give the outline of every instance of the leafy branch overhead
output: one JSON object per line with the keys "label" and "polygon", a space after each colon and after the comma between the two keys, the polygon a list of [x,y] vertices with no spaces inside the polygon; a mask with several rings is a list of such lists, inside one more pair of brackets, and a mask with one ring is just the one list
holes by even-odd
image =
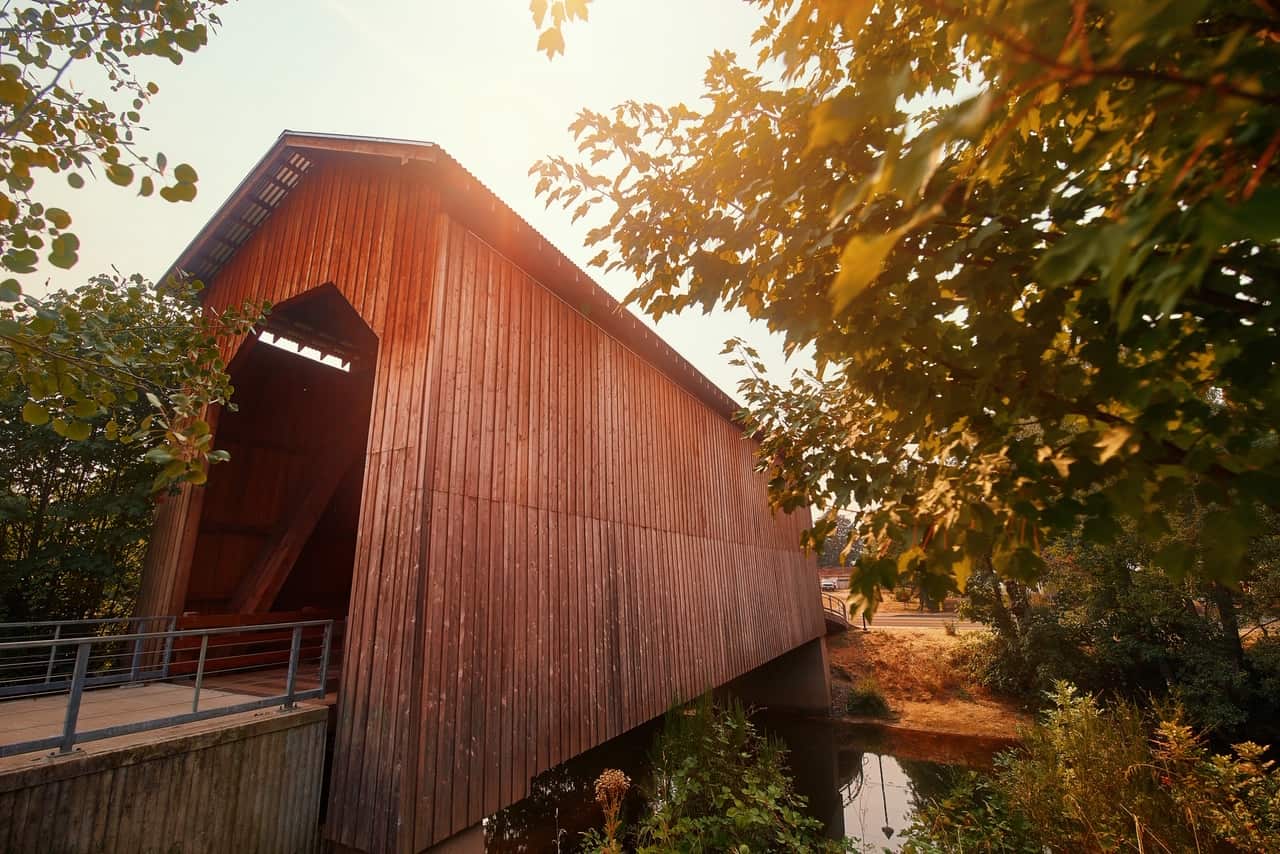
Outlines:
{"label": "leafy branch overhead", "polygon": [[[144,57],[162,57],[176,64],[205,45],[211,28],[219,22],[213,10],[227,0],[189,0],[160,3],[128,3],[82,0],[56,4],[7,4],[0,12],[0,42],[5,56],[0,68],[0,185],[0,265],[13,276],[34,273],[42,255],[53,265],[67,269],[75,263],[79,241],[71,230],[71,214],[39,202],[38,181],[60,174],[72,188],[83,187],[86,174],[99,175],[120,186],[136,185],[144,197],[156,192],[168,201],[189,201],[196,196],[196,170],[183,163],[169,170],[165,155],[140,153],[136,136],[141,129],[141,111],[159,87],[136,76],[131,63]],[[71,82],[76,79],[105,79],[102,92],[87,92]],[[2,285],[10,292],[19,286],[15,278]]]}
{"label": "leafy branch overhead", "polygon": [[25,395],[22,417],[30,426],[47,427],[65,439],[81,442],[96,434],[110,441],[142,445],[148,461],[159,465],[156,487],[176,482],[204,482],[207,464],[225,459],[227,453],[214,450],[205,412],[210,405],[229,405],[232,388],[219,349],[225,339],[246,334],[266,309],[266,305],[218,313],[201,309],[196,284],[157,289],[138,276],[100,275],[73,291],[57,291],[43,300],[27,299],[0,308],[0,396]]}
{"label": "leafy branch overhead", "polygon": [[[0,380],[5,391],[23,388],[30,398],[21,410],[28,423],[48,426],[64,438],[81,441],[98,429],[108,437],[154,445],[153,456],[163,464],[160,482],[202,479],[205,463],[220,459],[211,450],[202,412],[211,404],[225,403],[231,386],[211,343],[221,336],[243,334],[264,309],[248,305],[228,315],[203,317],[194,300],[195,284],[175,282],[158,289],[138,277],[98,276],[78,292],[39,299],[31,286],[42,262],[65,269],[76,265],[80,243],[69,211],[42,202],[46,182],[59,175],[73,188],[84,187],[87,175],[174,203],[195,199],[198,173],[186,163],[170,167],[165,155],[140,151],[141,111],[159,87],[137,76],[134,64],[160,58],[176,64],[203,47],[219,21],[214,11],[228,0],[166,0],[162,2],[117,2],[113,0],[73,0],[59,3],[7,3],[0,10],[0,248]],[[155,413],[139,423],[131,423],[137,397],[143,394]],[[96,91],[80,88],[75,80],[101,81]]]}
{"label": "leafy branch overhead", "polygon": [[550,60],[558,53],[563,54],[565,47],[565,40],[563,34],[563,24],[576,19],[584,21],[588,20],[588,5],[592,0],[531,0],[530,7],[534,25],[539,31],[537,49],[545,53]]}
{"label": "leafy branch overhead", "polygon": [[[587,234],[600,267],[627,270],[641,282],[630,297],[654,317],[696,306],[741,308],[783,336],[789,353],[813,348],[816,368],[781,385],[756,372],[741,386],[778,507],[829,507],[808,537],[817,546],[833,527],[835,508],[859,506],[864,593],[923,568],[962,587],[974,562],[990,558],[1006,577],[1035,577],[1046,537],[1081,529],[1092,541],[1107,542],[1127,520],[1149,542],[1168,541],[1156,560],[1174,574],[1195,571],[1230,583],[1247,570],[1246,543],[1261,527],[1260,508],[1280,508],[1280,379],[1275,292],[1280,234],[1280,6],[1255,0],[1077,0],[1048,7],[1036,0],[754,0],[762,15],[753,63],[723,51],[710,58],[704,98],[693,106],[628,102],[606,112],[584,110],[572,126],[579,154],[536,163],[539,193],[579,217],[596,210],[601,224]],[[1169,513],[1191,500],[1210,514],[1197,544],[1167,538]],[[739,347],[742,364],[759,361]]]}

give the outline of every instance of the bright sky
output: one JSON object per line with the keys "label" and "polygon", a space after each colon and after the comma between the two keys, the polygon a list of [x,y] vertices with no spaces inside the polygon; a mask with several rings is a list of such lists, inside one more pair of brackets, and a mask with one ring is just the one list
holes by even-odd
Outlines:
{"label": "bright sky", "polygon": [[[164,62],[138,66],[139,76],[157,81],[161,90],[142,116],[151,130],[139,150],[166,152],[171,163],[190,162],[200,174],[197,200],[173,205],[98,181],[77,192],[59,189],[54,200],[72,212],[82,245],[78,267],[52,277],[53,287],[73,286],[93,273],[111,268],[159,277],[283,129],[419,139],[439,143],[583,268],[594,253],[581,245],[587,227],[535,199],[528,167],[541,156],[574,150],[567,126],[581,107],[604,109],[626,99],[693,103],[701,91],[707,56],[717,48],[730,48],[750,58],[749,35],[758,22],[757,10],[738,0],[597,0],[590,5],[590,22],[568,25],[568,54],[549,61],[535,49],[536,35],[525,0],[243,0],[222,11],[223,26],[206,48],[177,67]],[[734,394],[740,374],[718,353],[725,339],[741,334],[756,345],[771,366],[782,366],[781,351],[762,328],[739,315],[692,313],[664,320],[656,327],[662,336],[725,391]],[[627,275],[590,273],[619,299],[635,284]]]}

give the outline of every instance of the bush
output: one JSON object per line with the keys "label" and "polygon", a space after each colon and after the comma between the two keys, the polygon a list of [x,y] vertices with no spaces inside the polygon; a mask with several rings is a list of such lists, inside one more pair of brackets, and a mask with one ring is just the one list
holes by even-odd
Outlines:
{"label": "bush", "polygon": [[[760,734],[738,702],[721,708],[705,698],[692,707],[670,711],[651,755],[652,780],[646,791],[648,810],[638,823],[634,837],[638,852],[702,852],[725,851],[775,852],[839,852],[847,850],[845,844],[822,838],[822,824],[804,813],[805,799],[796,793],[785,763],[785,751],[780,742]],[[585,842],[605,850],[606,834],[590,834]]]}
{"label": "bush", "polygon": [[863,678],[853,684],[846,701],[846,712],[850,715],[882,718],[891,716],[891,709],[877,683],[872,678]]}
{"label": "bush", "polygon": [[911,587],[899,586],[894,588],[893,593],[895,600],[904,604],[910,601],[913,597],[914,593]]}
{"label": "bush", "polygon": [[[1256,743],[1237,744],[1230,754],[1212,755],[1191,728],[1180,721],[1181,711],[1171,707],[1155,725],[1132,704],[1119,702],[1104,710],[1094,698],[1062,683],[1053,691],[1051,709],[1026,737],[1023,750],[998,757],[995,775],[988,781],[961,779],[948,796],[925,805],[912,826],[907,850],[922,854],[945,851],[1140,851],[1263,852],[1280,850],[1280,780]],[[984,827],[1001,828],[984,837]]]}
{"label": "bush", "polygon": [[1012,809],[1004,795],[986,776],[973,772],[964,772],[957,777],[950,791],[942,798],[926,801],[918,806],[906,834],[905,854],[952,854],[957,851],[987,854],[1042,854],[1043,848],[1024,816]]}
{"label": "bush", "polygon": [[1273,743],[1280,739],[1280,638],[1274,636],[1260,639],[1246,648],[1246,665],[1251,674],[1254,688],[1250,713],[1250,721],[1263,722],[1250,732],[1256,738],[1260,737]]}

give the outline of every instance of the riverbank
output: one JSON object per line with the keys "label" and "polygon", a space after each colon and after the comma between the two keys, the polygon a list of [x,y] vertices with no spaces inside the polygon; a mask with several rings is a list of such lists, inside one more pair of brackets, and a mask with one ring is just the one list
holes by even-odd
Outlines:
{"label": "riverbank", "polygon": [[[1016,739],[1021,728],[1032,723],[1032,716],[1005,699],[995,696],[978,684],[954,661],[961,638],[936,630],[882,628],[867,632],[855,630],[827,637],[832,680],[833,710],[844,720],[879,723],[894,728],[947,735],[977,736],[999,739]],[[844,715],[850,690],[868,680],[874,683],[887,702],[893,714],[887,720]]]}

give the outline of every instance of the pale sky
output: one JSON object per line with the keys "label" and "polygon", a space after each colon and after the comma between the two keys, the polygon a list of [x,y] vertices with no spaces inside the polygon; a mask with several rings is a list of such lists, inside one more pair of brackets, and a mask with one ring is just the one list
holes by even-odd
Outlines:
{"label": "pale sky", "polygon": [[[157,81],[161,90],[142,115],[150,130],[138,149],[164,152],[172,163],[189,162],[199,171],[199,193],[194,203],[172,204],[98,181],[77,192],[61,186],[57,177],[43,184],[75,218],[74,227],[82,242],[79,264],[70,272],[53,271],[51,285],[69,287],[110,266],[158,278],[284,129],[418,139],[440,144],[581,267],[596,252],[582,247],[587,226],[534,198],[528,167],[541,156],[574,151],[567,126],[581,107],[604,109],[626,99],[694,103],[700,92],[708,55],[715,49],[731,49],[750,59],[749,36],[759,20],[756,10],[740,0],[594,0],[588,21],[567,26],[568,53],[551,61],[534,49],[537,35],[523,0],[243,0],[221,11],[223,25],[206,48],[177,67],[165,62],[138,64],[139,77]],[[663,320],[657,331],[720,387],[735,397],[739,373],[718,353],[726,338],[741,334],[758,347],[778,377],[782,369],[781,349],[762,327],[739,315],[693,313]],[[635,284],[628,275],[587,272],[619,299]]]}

